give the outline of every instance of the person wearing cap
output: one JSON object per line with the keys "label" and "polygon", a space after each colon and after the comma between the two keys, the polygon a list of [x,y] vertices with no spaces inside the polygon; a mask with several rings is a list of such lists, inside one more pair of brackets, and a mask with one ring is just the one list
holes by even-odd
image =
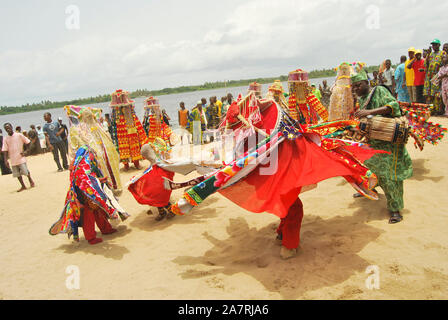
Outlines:
{"label": "person wearing cap", "polygon": [[416,102],[416,89],[414,86],[414,76],[415,78],[414,70],[411,66],[410,68],[409,65],[415,58],[415,54],[416,50],[413,46],[408,49],[408,56],[410,58],[406,60],[405,65],[405,69],[404,67],[406,85],[408,93],[410,100],[410,102]]}
{"label": "person wearing cap", "polygon": [[397,66],[394,77],[395,77],[396,89],[397,98],[399,101],[406,102],[411,102],[410,98],[406,84],[406,80],[407,80],[405,73],[405,69],[406,56],[402,55],[400,59],[400,64]]}
{"label": "person wearing cap", "polygon": [[66,147],[66,152],[68,152],[68,129],[66,125],[62,123],[62,117],[60,117],[59,116],[58,121],[60,125],[64,130],[61,134],[60,136],[64,143]]}
{"label": "person wearing cap", "polygon": [[[411,177],[413,173],[412,162],[404,144],[394,144],[390,142],[371,139],[368,142],[371,148],[378,150],[383,150],[389,152],[388,154],[378,154],[367,160],[363,163],[378,177],[378,184],[383,190],[386,196],[387,202],[387,207],[390,213],[389,223],[395,223],[400,222],[403,218],[399,212],[404,208],[403,193],[403,181]],[[359,110],[354,113],[356,118],[363,118],[368,116],[401,117],[401,111],[398,102],[387,89],[381,86],[371,88],[368,81],[367,75],[362,69],[359,73],[355,74],[351,77],[353,91],[358,96]]]}
{"label": "person wearing cap", "polygon": [[426,98],[426,104],[434,104],[434,114],[443,114],[442,106],[441,101],[441,90],[440,85],[432,81],[433,77],[438,73],[441,66],[442,61],[442,57],[448,53],[440,50],[441,43],[439,39],[434,39],[431,43],[433,51],[430,53],[425,62],[426,74],[423,94]]}
{"label": "person wearing cap", "polygon": [[425,61],[422,57],[422,50],[416,50],[415,57],[411,60],[406,69],[412,68],[414,72],[414,86],[416,95],[414,100],[410,102],[425,103],[425,100],[423,94],[426,70],[424,65]]}

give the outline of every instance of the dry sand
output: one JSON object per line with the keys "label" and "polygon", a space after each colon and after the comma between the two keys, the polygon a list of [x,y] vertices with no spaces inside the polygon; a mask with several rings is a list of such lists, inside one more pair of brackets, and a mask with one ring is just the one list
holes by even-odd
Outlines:
{"label": "dry sand", "polygon": [[[60,215],[68,185],[68,171],[58,173],[51,154],[28,158],[28,164],[37,187],[17,194],[18,182],[10,176],[1,176],[0,215],[0,298],[7,299],[446,299],[448,295],[448,181],[445,175],[448,169],[448,136],[437,146],[425,145],[425,151],[419,152],[409,142],[408,149],[413,160],[414,176],[405,181],[405,200],[404,221],[395,225],[389,225],[384,194],[376,202],[365,199],[352,199],[353,189],[340,178],[330,179],[319,184],[318,188],[302,195],[305,213],[301,235],[302,239],[299,255],[289,260],[282,260],[279,256],[280,246],[274,241],[278,218],[270,214],[256,214],[245,211],[218,194],[211,196],[189,216],[177,217],[170,221],[155,222],[153,217],[146,214],[148,207],[139,205],[126,190],[120,198],[120,203],[132,216],[118,227],[119,233],[103,237],[104,242],[94,246],[89,245],[82,236],[79,244],[74,243],[64,235],[50,236],[47,231]],[[66,268],[71,265],[79,266],[80,273],[80,290],[69,290],[66,286]],[[376,265],[379,269],[380,289],[366,288],[366,267]],[[124,184],[138,171],[121,172]],[[448,119],[432,118],[433,121],[448,126]],[[171,199],[178,199],[182,191],[175,191]],[[185,179],[177,175],[177,181]]]}

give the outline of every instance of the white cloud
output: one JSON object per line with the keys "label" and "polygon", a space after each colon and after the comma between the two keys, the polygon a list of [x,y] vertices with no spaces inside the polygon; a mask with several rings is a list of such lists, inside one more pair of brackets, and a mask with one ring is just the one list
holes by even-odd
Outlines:
{"label": "white cloud", "polygon": [[[34,99],[72,98],[107,93],[119,88],[132,90],[139,88],[157,89],[169,86],[202,83],[206,81],[223,80],[280,75],[298,67],[309,69],[337,66],[342,61],[360,60],[378,64],[387,57],[396,60],[410,46],[427,46],[432,38],[443,35],[444,19],[437,19],[426,1],[415,2],[411,0],[398,2],[341,0],[330,1],[250,0],[220,12],[204,12],[197,5],[197,16],[185,16],[184,20],[173,19],[168,30],[158,29],[151,19],[133,19],[123,13],[126,33],[106,32],[104,27],[70,37],[71,41],[57,40],[51,48],[40,48],[33,50],[17,48],[0,51],[0,98],[0,105],[24,103]],[[366,9],[370,5],[378,6],[380,14],[380,30],[369,30],[365,27]],[[194,22],[210,13],[215,18],[208,21],[207,27],[198,31]],[[180,28],[181,38],[163,37],[164,32],[172,34],[172,28]],[[151,28],[151,35],[145,36],[141,29]],[[440,12],[448,7],[447,3],[439,4]],[[126,9],[137,11],[138,7],[132,8],[131,2]],[[85,26],[92,22],[80,22]],[[191,36],[186,36],[191,29]]]}

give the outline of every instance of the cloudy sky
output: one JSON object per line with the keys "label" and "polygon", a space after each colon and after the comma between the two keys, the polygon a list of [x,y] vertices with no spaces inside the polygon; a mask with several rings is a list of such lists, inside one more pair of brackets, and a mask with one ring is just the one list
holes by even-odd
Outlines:
{"label": "cloudy sky", "polygon": [[24,0],[18,1],[0,0],[0,105],[10,106],[47,100],[62,100],[108,93],[120,88],[130,90],[141,88],[156,89],[221,80],[241,79],[282,75],[299,68],[308,70],[333,67],[344,61],[363,61],[369,64],[378,64],[387,57],[396,62],[409,46],[426,48],[434,37],[448,43],[447,18],[441,12],[448,12],[448,1],[414,0],[389,1],[381,0],[316,0],[312,1],[292,0],[184,0],[130,0],[126,1],[78,0]]}

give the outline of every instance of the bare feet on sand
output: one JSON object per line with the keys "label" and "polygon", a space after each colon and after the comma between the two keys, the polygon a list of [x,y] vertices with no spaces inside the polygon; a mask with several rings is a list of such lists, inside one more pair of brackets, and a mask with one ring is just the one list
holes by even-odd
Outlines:
{"label": "bare feet on sand", "polygon": [[18,192],[22,192],[20,191],[26,190],[26,187],[22,187],[18,190],[16,191]]}
{"label": "bare feet on sand", "polygon": [[282,259],[288,259],[294,257],[297,253],[297,249],[287,249],[286,247],[282,246],[280,251],[280,255]]}

